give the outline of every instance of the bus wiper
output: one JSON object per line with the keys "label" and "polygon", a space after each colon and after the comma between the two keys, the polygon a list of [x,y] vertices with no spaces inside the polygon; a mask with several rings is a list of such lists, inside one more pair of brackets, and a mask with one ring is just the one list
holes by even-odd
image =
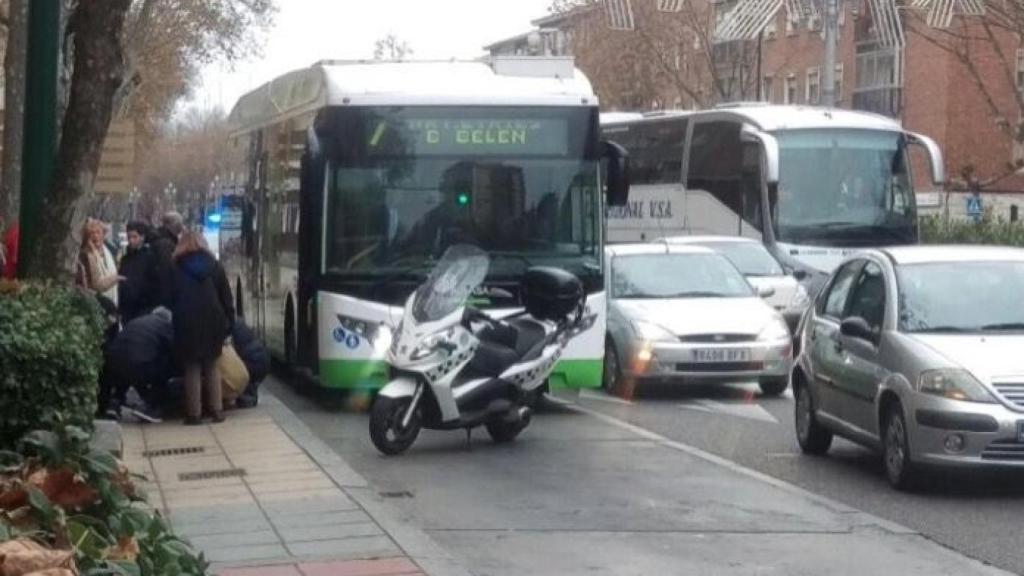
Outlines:
{"label": "bus wiper", "polygon": [[522,254],[517,252],[508,252],[488,251],[488,256],[512,259],[522,261],[525,265],[527,269],[534,265],[531,260]]}
{"label": "bus wiper", "polygon": [[992,330],[996,331],[1001,330],[1024,330],[1024,322],[1006,322],[1004,323],[998,323],[983,325],[980,330]]}

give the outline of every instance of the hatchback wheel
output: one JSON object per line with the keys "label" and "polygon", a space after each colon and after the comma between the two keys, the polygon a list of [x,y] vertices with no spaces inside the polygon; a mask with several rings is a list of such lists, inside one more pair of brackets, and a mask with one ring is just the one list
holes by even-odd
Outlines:
{"label": "hatchback wheel", "polygon": [[610,340],[606,340],[603,366],[602,385],[605,391],[610,394],[616,394],[619,390],[622,377],[621,367],[614,343]]}
{"label": "hatchback wheel", "polygon": [[893,403],[887,411],[884,423],[884,432],[883,453],[885,472],[889,482],[895,489],[906,490],[914,486],[916,478],[916,470],[910,455],[909,439],[905,420],[901,406],[897,403]]}
{"label": "hatchback wheel", "polygon": [[804,453],[812,455],[822,455],[830,448],[833,438],[833,434],[819,424],[814,413],[813,399],[807,385],[795,386],[796,399],[795,404],[795,422],[798,444]]}

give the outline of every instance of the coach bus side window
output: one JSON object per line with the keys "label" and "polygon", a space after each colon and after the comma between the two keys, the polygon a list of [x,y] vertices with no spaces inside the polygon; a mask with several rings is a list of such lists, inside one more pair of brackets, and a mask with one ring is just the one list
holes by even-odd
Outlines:
{"label": "coach bus side window", "polygon": [[712,202],[706,205],[706,213],[700,215],[702,221],[716,233],[735,234],[739,227],[739,220],[743,214],[743,201],[741,195],[741,181],[743,152],[740,137],[740,124],[726,121],[712,121],[695,124],[693,131],[686,184],[691,206],[695,200],[699,202],[700,193],[706,193]]}
{"label": "coach bus side window", "polygon": [[760,233],[763,227],[761,193],[761,148],[759,144],[751,142],[742,142],[742,168],[740,184],[740,188],[742,207],[742,221],[744,229],[740,233],[746,233],[750,227]]}
{"label": "coach bus side window", "polygon": [[636,184],[679,184],[682,180],[682,163],[683,147],[688,123],[687,119],[647,122],[635,125],[630,128],[627,147],[631,157],[631,181]]}

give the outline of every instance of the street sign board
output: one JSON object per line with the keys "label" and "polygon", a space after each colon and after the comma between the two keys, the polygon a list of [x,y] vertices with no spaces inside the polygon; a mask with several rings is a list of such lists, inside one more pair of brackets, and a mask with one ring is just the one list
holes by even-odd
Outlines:
{"label": "street sign board", "polygon": [[102,150],[99,168],[94,185],[95,192],[102,194],[120,194],[127,195],[131,193],[134,185],[135,167],[135,133],[133,121],[125,120],[119,120],[111,122]]}
{"label": "street sign board", "polygon": [[981,218],[982,214],[982,201],[980,196],[976,195],[971,195],[966,197],[966,211],[968,216],[977,219]]}

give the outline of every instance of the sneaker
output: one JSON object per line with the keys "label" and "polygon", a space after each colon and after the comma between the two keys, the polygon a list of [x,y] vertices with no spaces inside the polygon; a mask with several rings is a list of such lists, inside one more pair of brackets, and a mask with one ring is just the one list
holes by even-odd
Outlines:
{"label": "sneaker", "polygon": [[258,405],[258,398],[243,395],[237,398],[235,402],[235,407],[239,409],[245,409],[252,408]]}

